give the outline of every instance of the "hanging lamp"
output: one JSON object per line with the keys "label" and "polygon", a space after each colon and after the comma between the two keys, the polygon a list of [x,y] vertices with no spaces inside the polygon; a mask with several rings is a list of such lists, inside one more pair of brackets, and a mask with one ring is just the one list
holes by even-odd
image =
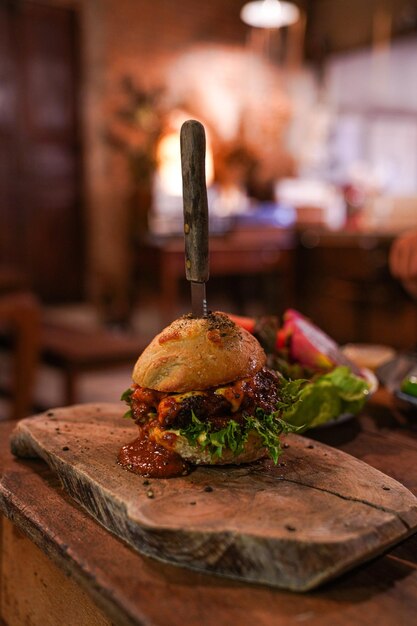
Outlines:
{"label": "hanging lamp", "polygon": [[298,7],[294,3],[277,0],[257,0],[246,3],[242,8],[240,15],[242,21],[252,27],[261,28],[271,28],[276,29],[291,25],[298,21],[300,14]]}

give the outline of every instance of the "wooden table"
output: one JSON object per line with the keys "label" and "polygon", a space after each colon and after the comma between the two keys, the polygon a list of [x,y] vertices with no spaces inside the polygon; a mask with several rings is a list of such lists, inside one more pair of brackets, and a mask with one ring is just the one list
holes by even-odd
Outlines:
{"label": "wooden table", "polygon": [[[0,462],[3,474],[2,482],[10,491],[2,507],[4,512],[2,543],[1,615],[9,626],[28,623],[35,625],[76,624],[80,626],[119,624],[155,626],[253,626],[282,626],[306,624],[313,626],[409,626],[416,623],[417,601],[417,534],[380,557],[314,592],[299,595],[262,586],[244,584],[171,566],[139,555],[101,527],[68,498],[52,473],[42,461],[20,461],[13,459],[8,451],[7,438],[13,423],[1,423],[0,428]],[[335,427],[313,433],[314,437],[342,449],[395,478],[417,495],[417,418],[405,416],[395,408],[389,395],[381,389],[370,402],[361,417]]]}
{"label": "wooden table", "polygon": [[[210,276],[247,276],[267,274],[273,274],[277,280],[281,280],[285,307],[293,306],[295,295],[295,269],[294,265],[295,235],[291,230],[267,226],[253,226],[249,228],[237,228],[223,235],[218,235],[210,237]],[[184,237],[159,237],[140,243],[137,254],[137,265],[140,272],[146,271],[158,273],[160,282],[160,308],[167,324],[178,315],[180,283],[185,277]]]}

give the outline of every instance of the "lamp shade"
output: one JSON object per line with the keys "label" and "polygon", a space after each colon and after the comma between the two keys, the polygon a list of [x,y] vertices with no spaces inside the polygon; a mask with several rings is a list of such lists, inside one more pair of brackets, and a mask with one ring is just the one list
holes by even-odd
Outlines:
{"label": "lamp shade", "polygon": [[300,13],[298,7],[292,3],[278,0],[255,0],[244,5],[241,10],[240,16],[243,22],[253,27],[264,28],[279,28],[291,25],[296,22],[299,18]]}

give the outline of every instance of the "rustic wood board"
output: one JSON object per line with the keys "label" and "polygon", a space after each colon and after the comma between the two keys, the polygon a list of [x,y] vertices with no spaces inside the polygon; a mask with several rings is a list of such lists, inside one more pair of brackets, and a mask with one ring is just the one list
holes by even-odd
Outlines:
{"label": "rustic wood board", "polygon": [[140,552],[174,564],[233,578],[301,591],[309,590],[383,551],[417,530],[417,499],[401,484],[362,462],[338,450],[296,435],[287,436],[288,445],[278,466],[267,460],[246,466],[222,468],[200,467],[188,476],[174,479],[145,479],[120,468],[115,459],[121,446],[136,436],[136,425],[122,418],[121,404],[89,404],[53,410],[19,422],[11,438],[12,452],[23,459],[38,456],[44,459],[58,475],[68,493],[102,524]]}

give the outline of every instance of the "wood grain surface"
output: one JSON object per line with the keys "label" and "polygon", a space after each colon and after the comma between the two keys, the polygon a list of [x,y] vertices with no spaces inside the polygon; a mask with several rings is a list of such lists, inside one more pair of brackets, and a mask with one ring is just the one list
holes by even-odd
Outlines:
{"label": "wood grain surface", "polygon": [[310,589],[386,549],[412,533],[417,528],[417,499],[404,487],[394,480],[347,454],[303,437],[293,436],[287,438],[287,447],[279,465],[275,467],[270,461],[234,468],[199,468],[186,477],[165,480],[145,479],[123,470],[116,462],[117,452],[121,445],[135,437],[137,427],[122,418],[120,405],[95,404],[56,409],[19,423],[12,437],[12,451],[21,457],[41,456],[58,475],[68,493],[103,525],[141,552],[171,563],[246,581],[258,582],[299,591]]}
{"label": "wood grain surface", "polygon": [[0,518],[0,528],[2,528],[2,538],[0,556],[1,574],[0,584],[1,608],[2,626],[57,626],[58,624],[80,626],[114,626],[114,624],[102,611],[98,610],[88,593],[81,589],[74,579],[56,567],[40,548],[31,541],[8,520]]}

